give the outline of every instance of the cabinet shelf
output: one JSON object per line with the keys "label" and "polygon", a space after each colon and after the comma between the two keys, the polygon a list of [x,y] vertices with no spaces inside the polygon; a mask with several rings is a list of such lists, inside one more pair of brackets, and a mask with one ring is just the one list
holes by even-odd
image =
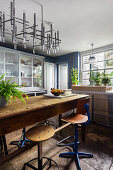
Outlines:
{"label": "cabinet shelf", "polygon": [[4,76],[7,78],[14,77],[18,78],[18,76]]}
{"label": "cabinet shelf", "polygon": [[32,68],[32,66],[26,65],[22,65],[21,63],[21,67],[25,67]]}
{"label": "cabinet shelf", "polygon": [[22,77],[20,78],[27,79],[25,78],[29,79],[32,79],[32,77]]}
{"label": "cabinet shelf", "polygon": [[19,64],[9,63],[5,63],[5,65],[17,65]]}
{"label": "cabinet shelf", "polygon": [[32,77],[35,78],[41,78],[41,76],[36,76],[38,77]]}

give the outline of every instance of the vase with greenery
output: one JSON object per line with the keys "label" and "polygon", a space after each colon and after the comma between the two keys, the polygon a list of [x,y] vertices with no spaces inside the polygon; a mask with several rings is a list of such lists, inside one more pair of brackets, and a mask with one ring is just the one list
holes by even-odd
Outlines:
{"label": "vase with greenery", "polygon": [[93,81],[94,83],[94,85],[99,86],[100,86],[101,80],[101,73],[99,71],[95,72],[93,71],[91,72],[90,81]]}
{"label": "vase with greenery", "polygon": [[104,86],[111,84],[111,77],[113,76],[113,72],[112,72],[109,74],[105,73],[105,70],[102,74],[102,84],[106,85]]}
{"label": "vase with greenery", "polygon": [[71,71],[71,76],[72,84],[78,85],[78,81],[79,83],[78,78],[78,70],[76,68],[72,68]]}
{"label": "vase with greenery", "polygon": [[[4,73],[0,78],[0,106],[5,106],[6,104],[11,102],[11,100],[16,100],[16,98],[20,99],[24,104],[25,102],[25,98],[24,100],[23,95],[25,95],[25,93],[21,91],[20,91],[16,88],[20,88],[22,86],[17,85],[15,82],[11,83],[11,80],[13,79],[7,80],[4,81],[3,79],[5,75]],[[27,98],[28,98],[27,94],[26,97]]]}

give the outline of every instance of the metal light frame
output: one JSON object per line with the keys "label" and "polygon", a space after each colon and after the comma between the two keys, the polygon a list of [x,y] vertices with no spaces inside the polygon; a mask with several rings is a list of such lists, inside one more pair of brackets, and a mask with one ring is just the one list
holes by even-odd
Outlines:
{"label": "metal light frame", "polygon": [[[34,13],[33,25],[31,27],[29,21],[26,20],[26,14],[27,13],[23,12],[23,17],[22,19],[15,16],[15,0],[12,0],[10,3],[10,15],[8,19],[5,19],[5,14],[4,12],[0,12],[0,42],[5,43],[6,37],[7,34],[11,36],[12,40],[12,44],[14,45],[14,49],[16,49],[18,44],[17,40],[19,40],[22,45],[23,43],[23,47],[26,48],[27,48],[27,42],[30,41],[28,37],[29,34],[32,39],[32,45],[33,53],[35,53],[36,47],[41,47],[41,51],[42,50],[47,52],[47,54],[56,53],[58,50],[59,52],[61,40],[59,38],[59,31],[54,31],[53,28],[53,23],[49,22],[46,22],[46,24],[48,24],[50,28],[49,30],[46,30],[43,17],[43,5],[33,0],[35,3],[41,6],[41,18],[42,16],[41,25],[41,29],[39,29],[39,25],[36,22],[36,13]],[[17,31],[18,25],[16,24],[21,24],[22,26],[22,30],[19,32]],[[11,30],[6,29],[6,23],[9,23],[10,21],[11,29]]]}
{"label": "metal light frame", "polygon": [[93,53],[93,48],[94,44],[92,42],[91,47],[92,45],[92,50],[91,54],[89,58],[90,70],[90,85],[92,85],[91,77],[92,75],[92,67],[94,64],[96,59]]}

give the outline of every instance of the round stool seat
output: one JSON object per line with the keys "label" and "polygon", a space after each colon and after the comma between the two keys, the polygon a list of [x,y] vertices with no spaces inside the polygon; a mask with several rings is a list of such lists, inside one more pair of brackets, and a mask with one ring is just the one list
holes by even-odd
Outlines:
{"label": "round stool seat", "polygon": [[55,132],[53,128],[49,126],[45,125],[39,125],[41,126],[36,126],[30,129],[26,132],[26,135],[27,139],[31,140],[32,141],[38,142],[46,140],[52,137],[53,135],[54,137]]}

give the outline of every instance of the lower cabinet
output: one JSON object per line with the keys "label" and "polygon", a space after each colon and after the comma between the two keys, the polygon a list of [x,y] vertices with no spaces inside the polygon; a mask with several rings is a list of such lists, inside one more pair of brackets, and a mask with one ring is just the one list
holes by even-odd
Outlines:
{"label": "lower cabinet", "polygon": [[95,122],[108,126],[113,127],[113,95],[109,95],[108,93],[104,95],[94,95],[93,102],[94,106],[93,107],[93,115],[94,115],[93,117]]}

